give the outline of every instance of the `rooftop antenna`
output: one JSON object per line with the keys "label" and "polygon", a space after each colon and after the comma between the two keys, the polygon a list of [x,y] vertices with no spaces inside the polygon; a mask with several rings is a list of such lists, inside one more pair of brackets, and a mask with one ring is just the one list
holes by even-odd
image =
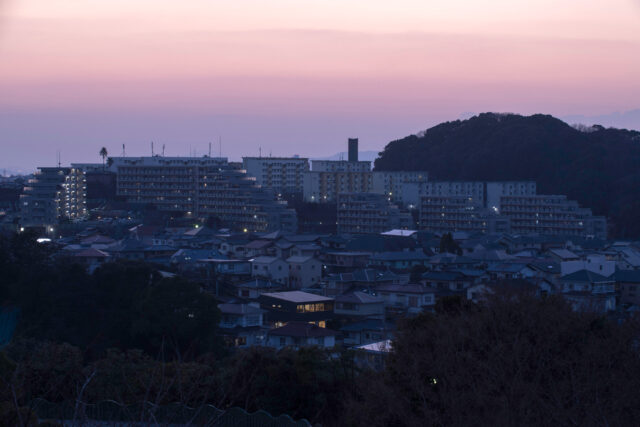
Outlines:
{"label": "rooftop antenna", "polygon": [[211,157],[211,142],[209,142],[209,151],[208,156]]}
{"label": "rooftop antenna", "polygon": [[165,144],[163,144],[162,147],[162,157],[166,156],[165,155]]}
{"label": "rooftop antenna", "polygon": [[122,144],[122,157],[126,157],[125,144]]}
{"label": "rooftop antenna", "polygon": [[259,156],[261,159],[261,151],[262,151],[261,147],[259,147]]}
{"label": "rooftop antenna", "polygon": [[218,137],[219,141],[219,157],[222,158],[221,140],[221,136]]}
{"label": "rooftop antenna", "polygon": [[61,167],[61,151],[59,150],[57,150],[57,161],[58,167]]}
{"label": "rooftop antenna", "polygon": [[151,155],[153,158],[154,154],[154,144],[152,140],[151,142]]}

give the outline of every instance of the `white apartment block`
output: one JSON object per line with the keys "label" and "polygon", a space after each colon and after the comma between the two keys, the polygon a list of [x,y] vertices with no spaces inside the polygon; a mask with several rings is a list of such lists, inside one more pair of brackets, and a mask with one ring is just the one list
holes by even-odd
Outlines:
{"label": "white apartment block", "polygon": [[371,172],[371,162],[367,161],[324,160],[323,160],[311,160],[311,171],[316,172]]}
{"label": "white apartment block", "polygon": [[24,193],[20,197],[20,213],[21,217],[20,224],[24,227],[43,227],[49,232],[53,232],[53,228],[63,218],[72,220],[85,218],[88,214],[86,206],[86,179],[85,172],[79,168],[57,167],[41,167],[32,179],[30,179],[24,189]]}
{"label": "white apartment block", "polygon": [[273,192],[262,188],[242,170],[235,169],[229,165],[226,158],[203,157],[199,158],[153,156],[155,157],[113,157],[110,169],[116,172],[116,189],[117,195],[124,197],[131,203],[155,205],[159,210],[180,212],[193,217],[216,216],[228,226],[238,231],[257,232],[281,230],[294,233],[297,229],[297,221],[295,211],[287,208],[286,202],[276,202]]}
{"label": "white apartment block", "polygon": [[272,189],[277,193],[281,194],[286,193],[303,193],[303,181],[304,173],[309,171],[309,162],[308,158],[302,158],[295,156],[293,157],[243,157],[243,167],[249,175],[256,178],[256,183],[263,187]]}
{"label": "white apartment block", "polygon": [[424,171],[374,171],[372,177],[372,192],[386,195],[393,202],[403,206],[417,206],[419,199],[415,194],[417,189],[428,181],[428,172]]}
{"label": "white apartment block", "polygon": [[372,191],[372,172],[319,172],[311,171],[304,174],[304,189],[303,193],[305,201],[315,203],[336,203],[339,194],[344,193],[366,193]]}
{"label": "white apartment block", "polygon": [[499,213],[500,209],[501,197],[506,196],[533,196],[537,194],[537,189],[535,181],[503,181],[501,182],[486,182],[486,188],[485,207],[493,210]]}
{"label": "white apartment block", "polygon": [[375,193],[342,193],[338,196],[337,211],[337,233],[367,234],[377,234],[394,229],[408,229],[413,228],[413,220],[411,216],[408,212],[401,212],[397,206],[389,201],[387,196]]}
{"label": "white apartment block", "polygon": [[500,215],[509,218],[512,233],[525,234],[560,235],[567,236],[572,235],[591,236],[606,239],[607,233],[606,218],[598,216],[593,216],[590,209],[580,207],[576,201],[567,199],[565,195],[539,195],[517,196],[501,196],[500,201]]}

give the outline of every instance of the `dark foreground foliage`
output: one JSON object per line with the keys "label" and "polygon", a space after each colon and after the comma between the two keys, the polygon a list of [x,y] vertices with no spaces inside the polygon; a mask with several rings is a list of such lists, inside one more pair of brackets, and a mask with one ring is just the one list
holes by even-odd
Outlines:
{"label": "dark foreground foliage", "polygon": [[436,315],[425,314],[406,321],[400,329],[385,371],[379,376],[361,376],[358,391],[347,406],[349,421],[355,425],[379,426],[396,425],[401,426],[538,425],[623,426],[640,419],[640,398],[635,391],[640,387],[640,362],[637,345],[637,325],[634,320],[621,325],[600,317],[573,312],[560,297],[538,299],[525,293],[504,292],[481,306],[465,303],[441,305],[442,311]]}
{"label": "dark foreground foliage", "polygon": [[4,304],[21,308],[20,324],[11,344],[0,353],[0,420],[10,420],[9,425],[36,423],[30,406],[39,397],[51,402],[94,403],[109,400],[125,405],[164,405],[177,402],[193,407],[209,403],[221,409],[239,407],[251,412],[263,409],[276,416],[283,413],[325,425],[382,426],[552,425],[607,426],[634,425],[640,417],[640,359],[638,355],[638,325],[635,318],[621,323],[590,314],[573,312],[560,297],[536,298],[521,286],[505,288],[479,306],[457,298],[439,300],[435,314],[424,314],[401,323],[384,371],[359,370],[350,351],[311,348],[302,350],[255,348],[225,352],[220,346],[216,302],[192,283],[179,279],[162,279],[153,268],[142,264],[116,263],[89,275],[78,266],[55,263],[46,249],[22,235],[0,240],[0,288]]}

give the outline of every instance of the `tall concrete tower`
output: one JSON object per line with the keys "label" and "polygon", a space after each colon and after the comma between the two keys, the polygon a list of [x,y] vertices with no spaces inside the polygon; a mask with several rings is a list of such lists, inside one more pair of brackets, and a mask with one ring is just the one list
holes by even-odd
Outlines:
{"label": "tall concrete tower", "polygon": [[357,162],[358,160],[358,138],[349,138],[348,141],[348,161],[351,162]]}

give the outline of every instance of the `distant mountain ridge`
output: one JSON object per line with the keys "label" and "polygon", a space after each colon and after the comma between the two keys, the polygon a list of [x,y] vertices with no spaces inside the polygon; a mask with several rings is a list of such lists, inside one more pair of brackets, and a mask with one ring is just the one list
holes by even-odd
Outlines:
{"label": "distant mountain ridge", "polygon": [[536,180],[539,194],[565,194],[598,214],[608,216],[613,237],[640,238],[640,132],[595,126],[574,128],[561,120],[548,115],[523,116],[514,114],[483,113],[468,119],[442,123],[421,133],[390,142],[375,161],[375,170],[427,170],[433,180]]}

